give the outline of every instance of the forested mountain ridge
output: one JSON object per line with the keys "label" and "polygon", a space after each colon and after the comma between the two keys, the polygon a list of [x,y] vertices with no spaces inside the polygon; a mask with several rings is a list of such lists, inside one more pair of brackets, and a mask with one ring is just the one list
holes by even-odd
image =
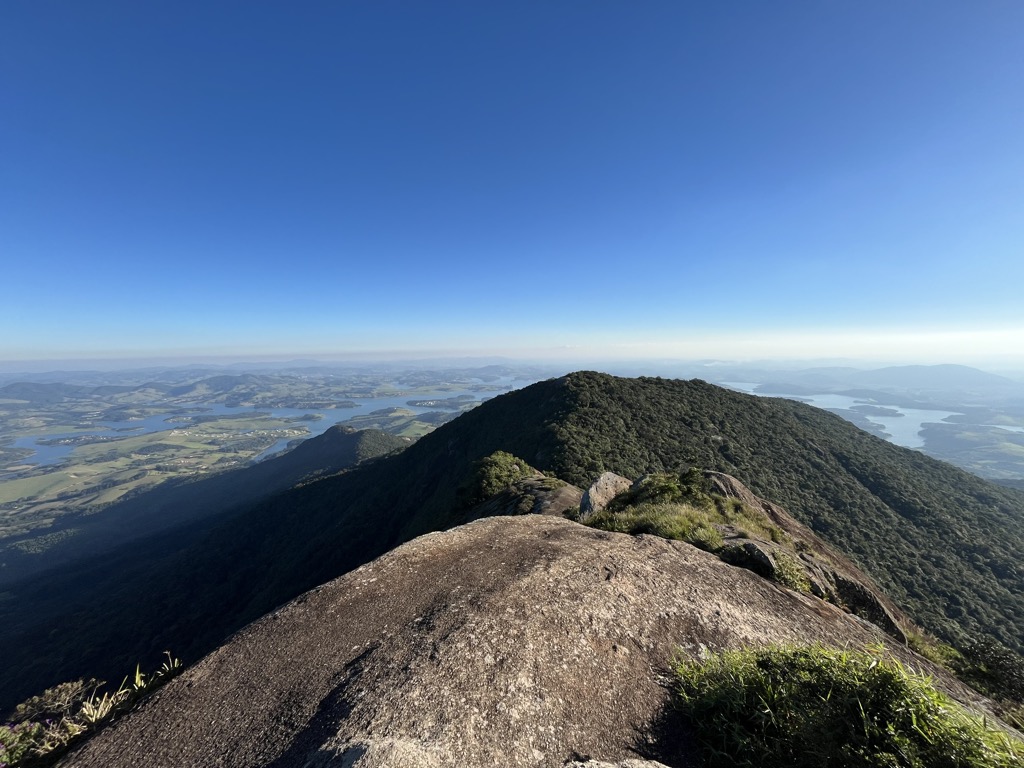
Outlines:
{"label": "forested mountain ridge", "polygon": [[[955,642],[972,635],[989,635],[1020,651],[1024,630],[1024,586],[1015,554],[1024,550],[1024,494],[986,482],[950,466],[868,435],[836,416],[796,402],[748,396],[698,381],[627,379],[585,372],[545,381],[491,400],[431,433],[402,452],[338,476],[315,481],[224,517],[208,533],[184,545],[170,533],[70,572],[20,585],[0,607],[0,645],[8,664],[0,686],[11,697],[25,696],[59,680],[90,674],[113,676],[170,648],[189,663],[218,645],[227,635],[284,602],[424,532],[447,528],[466,520],[474,503],[473,478],[480,461],[498,450],[507,451],[551,475],[584,487],[606,469],[629,477],[692,466],[733,474],[760,496],[778,503],[860,564],[910,615],[930,630]],[[76,626],[74,641],[53,631],[57,626]]]}
{"label": "forested mountain ridge", "polygon": [[606,469],[630,476],[688,464],[733,474],[760,496],[783,505],[797,518],[857,560],[905,608],[928,628],[954,641],[972,633],[989,633],[1021,651],[1024,634],[1024,570],[1018,560],[1024,544],[1024,494],[992,483],[919,453],[893,445],[862,431],[830,413],[785,399],[755,398],[698,381],[618,378],[583,372],[563,378],[565,415],[555,429],[559,451],[553,471],[570,482],[582,482]]}

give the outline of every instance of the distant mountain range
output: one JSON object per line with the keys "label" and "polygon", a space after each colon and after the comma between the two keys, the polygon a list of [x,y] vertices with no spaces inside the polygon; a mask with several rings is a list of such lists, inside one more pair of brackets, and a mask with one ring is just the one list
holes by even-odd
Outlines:
{"label": "distant mountain range", "polygon": [[969,405],[977,405],[983,402],[1004,402],[1008,400],[1024,400],[1024,384],[1003,376],[960,365],[909,365],[867,370],[851,368],[812,368],[794,371],[744,371],[747,377],[768,387],[765,391],[814,392],[834,392],[863,390],[924,399],[928,401],[944,401]]}

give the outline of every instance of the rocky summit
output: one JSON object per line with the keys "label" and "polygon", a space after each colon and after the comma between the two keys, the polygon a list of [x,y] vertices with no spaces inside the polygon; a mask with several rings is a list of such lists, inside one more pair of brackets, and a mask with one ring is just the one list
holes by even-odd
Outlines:
{"label": "rocky summit", "polygon": [[[5,586],[0,611],[0,709],[6,710],[54,685],[90,676],[116,682],[137,665],[152,669],[169,649],[189,666],[224,643],[230,635],[270,611],[417,536],[493,515],[577,510],[587,519],[618,493],[589,493],[586,506],[578,497],[606,472],[627,485],[646,476],[698,468],[735,477],[756,495],[776,503],[861,570],[921,628],[961,650],[987,639],[1024,653],[1024,513],[1024,493],[999,486],[863,432],[837,416],[798,402],[744,395],[697,381],[627,379],[582,371],[496,397],[450,421],[398,453],[366,461],[396,447],[386,441],[363,442],[366,435],[335,435],[358,465],[340,469],[327,438],[250,468],[199,482],[131,499],[131,508],[157,518],[196,515],[192,521],[68,567]],[[788,559],[770,537],[759,543],[722,530],[731,553],[764,573]],[[807,577],[811,586],[853,608],[859,592],[825,557]],[[252,502],[252,490],[274,466],[298,482],[293,488],[265,487],[270,494]],[[823,551],[811,537],[794,531],[790,537]],[[786,530],[769,509],[762,509],[772,526]],[[506,463],[486,464],[499,452]]]}
{"label": "rocky summit", "polygon": [[937,685],[965,702],[974,694],[867,622],[823,600],[791,590],[683,542],[600,531],[550,515],[484,518],[442,533],[424,535],[343,576],[310,591],[247,627],[125,717],[63,759],[67,768],[178,768],[215,766],[285,768],[439,768],[443,766],[686,766],[694,763],[692,749],[669,703],[668,671],[671,660],[715,650],[788,643],[858,648],[884,642],[905,663],[935,675]]}

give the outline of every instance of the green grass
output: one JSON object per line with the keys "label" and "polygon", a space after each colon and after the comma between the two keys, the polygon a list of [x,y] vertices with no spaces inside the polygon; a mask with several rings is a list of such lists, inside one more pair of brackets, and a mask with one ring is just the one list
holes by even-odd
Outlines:
{"label": "green grass", "polygon": [[[614,526],[607,529],[635,533],[653,533],[676,539],[689,540],[689,535],[679,531],[689,530],[694,522],[710,525],[732,526],[741,537],[755,536],[764,540],[779,543],[789,541],[789,537],[762,512],[751,508],[738,499],[707,493],[707,482],[699,470],[692,468],[681,474],[655,473],[645,475],[634,483],[632,487],[618,494],[608,505],[607,510],[591,519],[601,521],[594,527]],[[631,519],[637,530],[628,530]],[[668,532],[659,534],[654,528]]]}
{"label": "green grass", "polygon": [[60,471],[41,475],[10,480],[0,483],[0,504],[15,502],[25,499],[34,499],[60,489],[74,480],[65,472]]}
{"label": "green grass", "polygon": [[774,556],[775,564],[774,579],[781,584],[794,590],[806,593],[811,593],[811,583],[796,557],[784,551],[775,551]]}
{"label": "green grass", "polygon": [[1024,744],[980,717],[969,713],[947,696],[936,690],[928,678],[913,673],[878,648],[865,651],[843,651],[814,646],[728,651],[697,661],[682,661],[675,664],[677,706],[696,737],[706,768],[1011,768],[1024,762]]}
{"label": "green grass", "polygon": [[633,534],[649,534],[671,539],[685,541],[710,552],[718,552],[725,544],[714,523],[722,521],[706,509],[684,503],[644,502],[615,512],[605,510],[587,519],[587,525],[604,530]]}
{"label": "green grass", "polygon": [[406,425],[392,433],[401,437],[408,437],[413,439],[417,439],[430,433],[436,427],[416,420],[412,420]]}

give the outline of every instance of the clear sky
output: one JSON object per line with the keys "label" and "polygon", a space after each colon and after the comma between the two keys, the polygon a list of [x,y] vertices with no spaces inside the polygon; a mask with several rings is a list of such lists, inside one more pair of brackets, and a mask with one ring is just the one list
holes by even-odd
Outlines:
{"label": "clear sky", "polygon": [[558,355],[746,357],[865,357],[941,362],[1024,357],[1024,7],[1018,0],[579,1],[453,2],[290,2],[4,0],[0,10],[0,360],[101,356],[315,354],[384,351]]}

